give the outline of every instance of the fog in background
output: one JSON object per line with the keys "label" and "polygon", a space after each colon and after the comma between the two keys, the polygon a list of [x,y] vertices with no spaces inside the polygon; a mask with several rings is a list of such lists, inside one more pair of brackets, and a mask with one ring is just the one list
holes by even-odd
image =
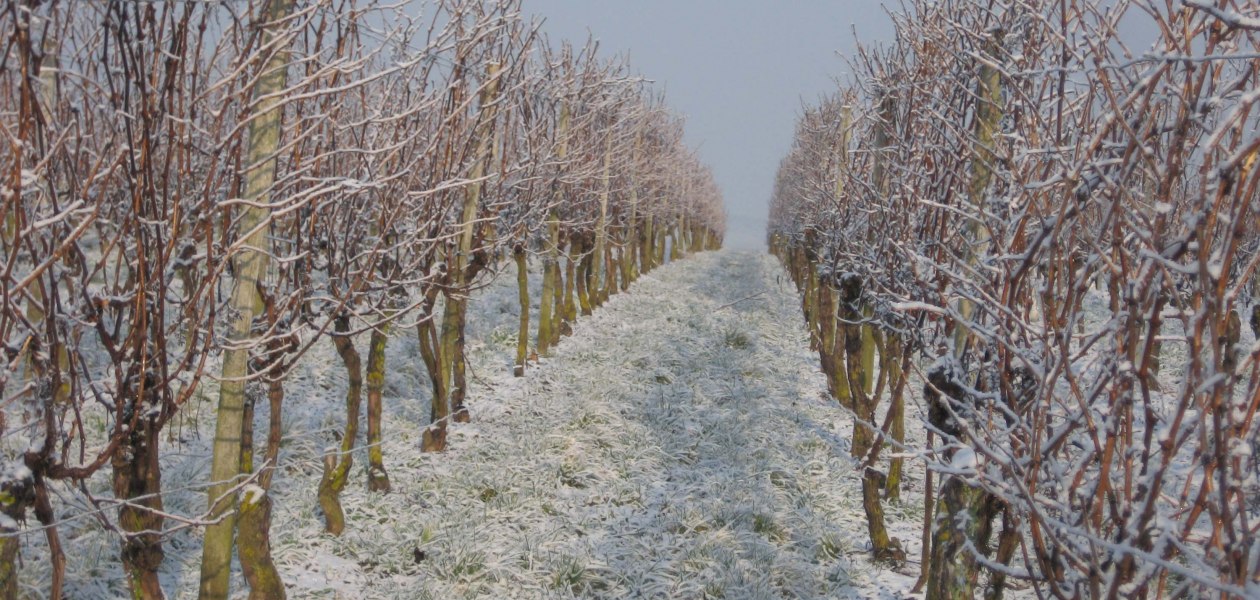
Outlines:
{"label": "fog in background", "polygon": [[543,30],[553,39],[566,39],[581,47],[589,32],[599,41],[601,56],[629,53],[632,68],[666,91],[669,108],[685,116],[687,141],[713,169],[724,196],[728,213],[727,248],[763,249],[768,202],[778,164],[791,143],[795,119],[802,106],[835,89],[834,79],[850,73],[841,56],[853,56],[857,39],[866,44],[891,38],[892,25],[879,0],[522,0],[527,15],[545,19]]}

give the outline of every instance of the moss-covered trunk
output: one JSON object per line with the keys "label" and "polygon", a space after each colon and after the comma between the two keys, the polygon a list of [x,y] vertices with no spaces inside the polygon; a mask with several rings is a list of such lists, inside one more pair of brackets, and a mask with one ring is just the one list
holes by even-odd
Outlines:
{"label": "moss-covered trunk", "polygon": [[645,219],[644,226],[640,234],[638,247],[639,253],[640,273],[647,273],[651,271],[653,267],[652,255],[654,248],[654,216],[648,215]]}
{"label": "moss-covered trunk", "polygon": [[[887,477],[874,468],[868,467],[863,471],[862,486],[863,507],[867,518],[868,533],[871,541],[873,554],[876,560],[903,560],[899,545],[888,535],[881,497]],[[877,436],[864,425],[855,424],[852,445],[853,455],[861,461],[870,453],[878,451],[872,447]],[[873,423],[874,419],[873,403],[859,390],[854,390],[854,402],[857,418],[866,423]],[[858,381],[852,368],[850,368],[850,382]],[[854,357],[850,357],[851,364],[856,361]]]}
{"label": "moss-covered trunk", "polygon": [[[553,208],[549,213],[547,224],[547,244],[544,255],[544,275],[540,301],[540,311],[537,344],[537,351],[540,356],[548,356],[552,347],[558,343],[564,318],[563,293],[563,278],[560,271],[561,231],[559,216]],[[570,117],[570,112],[567,104],[562,103],[557,133],[559,141],[557,152],[558,157],[563,160],[567,155],[567,140]]]}
{"label": "moss-covered trunk", "polygon": [[555,272],[556,268],[553,261],[549,259],[544,259],[543,276],[543,282],[539,304],[539,320],[536,347],[539,356],[549,356],[551,351],[553,332],[553,310],[555,306]]}
{"label": "moss-covered trunk", "polygon": [[616,267],[615,252],[615,248],[611,244],[606,250],[602,262],[597,268],[603,273],[601,286],[598,291],[598,301],[594,304],[598,307],[605,304],[617,290],[618,271]]}
{"label": "moss-covered trunk", "polygon": [[[866,324],[861,327],[862,341],[861,361],[864,378],[863,383],[865,392],[869,395],[873,393],[875,388],[876,364],[876,345],[875,338],[876,332],[873,325]],[[862,316],[865,322],[873,315],[873,311],[869,305],[863,307]]]}
{"label": "moss-covered trunk", "polygon": [[466,331],[467,295],[462,295],[454,299],[448,297],[447,301],[449,305],[454,307],[454,335],[451,346],[444,348],[445,356],[450,364],[451,382],[448,391],[450,402],[451,418],[454,422],[467,423],[470,419],[470,414],[466,406],[467,381],[466,376]]}
{"label": "moss-covered trunk", "polygon": [[633,268],[633,262],[634,248],[632,244],[632,233],[627,232],[623,243],[618,250],[618,265],[621,273],[620,282],[620,291],[627,291],[634,277]]}
{"label": "moss-covered trunk", "polygon": [[[928,572],[926,600],[974,600],[974,593],[979,571],[974,553],[966,548],[970,541],[980,539],[988,526],[982,513],[983,493],[980,489],[970,486],[959,476],[948,476],[941,490],[936,509],[936,522],[933,528],[930,567]],[[950,568],[938,568],[940,564]]]}
{"label": "moss-covered trunk", "polygon": [[[283,600],[286,595],[282,580],[272,558],[270,542],[270,525],[273,504],[269,492],[279,451],[282,432],[281,423],[284,391],[280,375],[282,369],[275,367],[270,375],[268,383],[268,396],[270,408],[268,436],[262,471],[256,486],[247,488],[239,500],[237,520],[238,527],[237,546],[243,573],[250,590],[249,600]],[[245,425],[242,438],[242,473],[249,474],[253,469],[253,441],[254,403],[252,399],[246,402]]]}
{"label": "moss-covered trunk", "polygon": [[818,316],[820,335],[819,346],[820,364],[823,372],[827,377],[828,388],[833,397],[838,397],[839,392],[836,388],[837,378],[832,374],[837,370],[836,353],[835,355],[837,329],[835,307],[835,293],[830,282],[823,282],[820,286],[818,292],[819,296],[817,304],[819,312]]}
{"label": "moss-covered trunk", "polygon": [[544,256],[544,264],[543,281],[540,300],[539,321],[537,339],[537,351],[540,356],[549,356],[553,341],[558,334],[555,321],[560,317],[557,291],[559,226],[556,216],[552,213],[548,222],[548,241]]}
{"label": "moss-covered trunk", "polygon": [[[889,418],[890,422],[889,435],[898,447],[905,442],[905,410],[904,391],[906,382],[903,373],[903,362],[909,361],[909,357],[899,335],[890,332],[885,338],[882,370],[886,373],[888,388],[890,392]],[[885,498],[895,502],[900,500],[900,490],[904,466],[904,458],[893,458],[890,463],[885,492]]]}
{"label": "moss-covered trunk", "polygon": [[886,477],[873,468],[868,468],[863,472],[862,485],[863,508],[867,516],[868,533],[872,543],[872,551],[874,558],[878,561],[888,561],[901,562],[905,558],[899,547],[889,535],[885,526],[885,518],[881,500],[881,490]]}
{"label": "moss-covered trunk", "polygon": [[601,296],[600,303],[601,306],[609,300],[611,296],[619,291],[620,287],[618,281],[620,273],[619,268],[620,262],[617,258],[618,247],[615,245],[609,247],[605,256],[603,268],[606,274],[604,286],[601,290]]}
{"label": "moss-covered trunk", "polygon": [[346,369],[349,380],[345,403],[346,409],[346,425],[338,454],[325,456],[322,475],[318,490],[319,503],[324,513],[326,532],[339,536],[345,527],[344,515],[339,496],[345,488],[353,461],[352,453],[357,437],[362,395],[363,380],[361,358],[349,334],[349,317],[344,315],[336,317],[333,341]]}
{"label": "moss-covered trunk", "polygon": [[519,243],[514,249],[513,253],[517,271],[519,318],[518,337],[514,370],[514,375],[520,377],[525,374],[528,351],[530,311],[530,302],[528,272],[527,258],[524,245]]}
{"label": "moss-covered trunk", "polygon": [[626,282],[624,281],[622,267],[622,247],[618,240],[610,247],[606,262],[606,268],[608,275],[608,280],[604,292],[604,301],[606,302],[614,295],[625,289]]}
{"label": "moss-covered trunk", "polygon": [[17,559],[20,547],[20,541],[16,534],[19,530],[6,524],[0,524],[0,540],[0,600],[17,600],[19,574]]}
{"label": "moss-covered trunk", "polygon": [[[0,534],[16,534],[19,530],[16,524],[25,520],[27,510],[34,500],[34,483],[31,477],[23,478],[6,478],[0,481],[0,514],[7,518],[0,520]],[[18,600],[19,569],[18,559],[20,548],[20,538],[15,535],[0,536],[0,600]]]}
{"label": "moss-covered trunk", "polygon": [[566,327],[560,332],[564,335],[571,335],[573,324],[576,320],[578,311],[575,299],[575,285],[577,266],[574,256],[576,249],[574,244],[571,240],[566,258],[566,266],[564,278],[564,320]]}
{"label": "moss-covered trunk", "polygon": [[383,323],[373,330],[370,340],[367,368],[367,434],[368,454],[367,487],[369,491],[387,493],[392,489],[388,474],[384,465],[382,444],[383,414],[383,395],[385,379],[385,352],[388,339],[389,323]]}
{"label": "moss-covered trunk", "polygon": [[239,529],[237,543],[243,572],[250,589],[249,600],[283,600],[286,596],[284,585],[271,557],[270,536],[270,526],[273,503],[269,494],[257,487],[257,490],[243,495],[238,506],[238,525]]}
{"label": "moss-covered trunk", "polygon": [[[449,421],[455,421],[453,415],[456,409],[454,398],[455,391],[454,371],[453,366],[456,362],[457,342],[460,335],[458,290],[448,286],[443,292],[444,303],[440,329],[439,346],[440,350],[437,354],[438,372],[442,381],[441,388],[444,393],[442,411],[443,429]],[[453,248],[448,254],[448,264],[456,264],[458,251]],[[458,287],[458,283],[461,277],[453,275],[452,286]],[[463,270],[456,267],[453,273]],[[434,423],[439,418],[435,414]]]}
{"label": "moss-covered trunk", "polygon": [[[111,458],[114,497],[130,501],[119,510],[118,525],[125,535],[121,555],[124,573],[132,599],[158,600],[164,597],[158,577],[158,570],[164,558],[160,533],[163,526],[159,453],[159,427],[155,416],[141,415],[127,435],[122,448]],[[138,401],[131,410],[144,410]]]}
{"label": "moss-covered trunk", "polygon": [[[852,445],[852,456],[869,465],[874,463],[880,449],[875,447],[877,436],[873,428],[875,424],[875,411],[878,398],[866,392],[864,382],[868,376],[864,371],[863,353],[865,341],[859,306],[862,298],[862,282],[857,275],[846,275],[840,283],[840,303],[839,315],[843,323],[845,359],[852,406],[855,417]],[[885,476],[873,468],[867,467],[862,476],[863,504],[874,557],[878,560],[901,560],[899,545],[888,534],[881,502],[881,489],[886,481]]]}
{"label": "moss-covered trunk", "polygon": [[423,433],[422,444],[422,451],[426,452],[445,451],[449,411],[449,403],[446,388],[446,379],[442,369],[444,362],[441,355],[442,351],[437,326],[430,311],[427,317],[417,325],[421,357],[430,376],[432,391],[430,424]]}
{"label": "moss-covered trunk", "polygon": [[592,314],[592,306],[590,298],[590,291],[592,264],[592,257],[584,235],[575,235],[572,246],[574,254],[580,257],[576,268],[575,279],[575,287],[581,315],[588,316]]}
{"label": "moss-covered trunk", "polygon": [[[571,334],[572,330],[571,323],[573,318],[572,291],[572,264],[566,253],[567,268],[562,270],[559,257],[554,267],[555,279],[552,336],[552,347],[559,343],[560,338]],[[561,244],[565,243],[562,239]]]}
{"label": "moss-covered trunk", "polygon": [[802,308],[807,328],[810,333],[810,351],[818,351],[820,342],[819,335],[818,312],[818,291],[819,283],[815,266],[811,263],[807,263],[806,272],[804,280],[804,293],[802,297]]}

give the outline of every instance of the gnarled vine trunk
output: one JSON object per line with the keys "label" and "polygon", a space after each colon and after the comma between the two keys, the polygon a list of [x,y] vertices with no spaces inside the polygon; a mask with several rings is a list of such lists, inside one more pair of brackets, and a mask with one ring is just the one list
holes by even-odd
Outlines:
{"label": "gnarled vine trunk", "polygon": [[422,306],[424,317],[417,326],[418,339],[421,356],[430,378],[432,390],[430,425],[423,431],[422,444],[422,451],[427,452],[443,451],[446,447],[446,442],[449,411],[449,401],[443,367],[442,347],[437,326],[433,312],[441,287],[432,283],[426,291]]}
{"label": "gnarled vine trunk", "polygon": [[345,488],[353,461],[352,453],[357,438],[359,414],[361,408],[363,379],[362,374],[361,358],[349,334],[349,316],[339,315],[336,319],[333,341],[347,371],[348,385],[345,403],[346,409],[346,425],[339,446],[339,452],[335,455],[325,455],[323,463],[323,472],[318,489],[318,500],[325,517],[325,530],[334,535],[341,535],[345,525],[344,511],[340,502],[340,494]]}
{"label": "gnarled vine trunk", "polygon": [[388,493],[391,489],[390,479],[384,464],[382,443],[383,397],[386,365],[385,352],[388,339],[389,323],[381,323],[371,334],[367,367],[367,434],[368,454],[367,487],[369,491]]}
{"label": "gnarled vine trunk", "polygon": [[[269,402],[269,428],[262,468],[256,485],[247,487],[238,501],[237,523],[238,527],[237,544],[242,571],[250,590],[249,600],[283,600],[287,594],[271,554],[270,529],[273,502],[269,494],[282,438],[282,408],[284,393],[281,377],[283,370],[278,363],[281,357],[273,357],[267,384],[267,395]],[[242,439],[242,472],[247,475],[253,472],[254,401],[251,397],[246,403],[245,424]]]}
{"label": "gnarled vine trunk", "polygon": [[[27,510],[34,501],[34,482],[32,477],[7,477],[0,480],[0,512],[6,519],[0,521],[0,534],[17,534],[19,530],[16,525],[25,519]],[[19,572],[18,557],[20,549],[20,538],[15,535],[0,536],[0,600],[16,600],[18,596]]]}
{"label": "gnarled vine trunk", "polygon": [[[141,414],[132,419],[133,427],[126,437],[121,451],[115,453],[111,460],[113,472],[113,490],[116,497],[129,501],[119,509],[118,523],[125,536],[121,553],[124,572],[132,597],[136,599],[155,600],[164,598],[157,572],[164,558],[160,533],[164,522],[162,515],[161,476],[159,459],[160,431],[157,415]],[[129,409],[135,411],[148,411],[138,400]],[[154,392],[145,390],[142,394],[152,397]]]}

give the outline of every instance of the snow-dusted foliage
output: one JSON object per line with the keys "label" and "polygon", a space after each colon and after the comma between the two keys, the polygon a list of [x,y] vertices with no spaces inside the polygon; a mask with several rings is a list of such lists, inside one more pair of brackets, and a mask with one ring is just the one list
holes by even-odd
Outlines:
{"label": "snow-dusted foliage", "polygon": [[[1243,325],[1259,328],[1256,239],[1260,208],[1259,34],[1254,1],[1187,2],[1002,0],[992,3],[912,2],[896,20],[897,42],[862,52],[851,84],[805,112],[779,174],[772,207],[769,243],[797,278],[828,369],[827,331],[851,301],[870,328],[900,337],[916,354],[928,404],[928,438],[939,442],[920,451],[942,480],[925,568],[929,597],[969,597],[978,572],[988,572],[989,593],[999,593],[1005,579],[1026,579],[1054,598],[1260,595],[1260,563],[1257,400],[1260,396],[1260,348]],[[844,294],[846,281],[860,286],[859,295],[828,304],[830,294]]]}
{"label": "snow-dusted foliage", "polygon": [[[241,540],[263,541],[240,557],[252,587],[268,579],[267,530],[288,375],[315,345],[332,339],[348,376],[343,415],[318,488],[329,532],[339,529],[337,496],[347,483],[364,385],[373,489],[388,490],[380,441],[385,343],[393,335],[418,333],[433,393],[434,430],[460,415],[465,391],[464,337],[467,296],[494,277],[505,254],[546,254],[560,290],[548,299],[558,315],[579,297],[594,305],[666,257],[720,246],[725,220],[711,175],[682,143],[681,122],[623,61],[597,57],[593,44],[552,46],[522,17],[518,0],[416,2],[253,0],[242,2],[145,1],[63,2],[10,2],[0,8],[0,120],[6,151],[0,154],[0,335],[4,352],[0,394],[0,598],[18,588],[18,545],[48,550],[51,577],[35,591],[61,598],[65,583],[64,523],[94,519],[121,546],[125,577],[136,597],[162,596],[163,541],[180,530],[206,527],[231,549],[233,522],[241,519]],[[210,493],[210,505],[167,510],[162,472],[206,451],[212,441],[195,439],[205,417],[217,418],[211,475],[180,490]],[[207,598],[226,595],[226,562],[206,568]],[[254,437],[255,404],[268,404],[265,432]],[[194,414],[189,408],[217,395],[217,415]],[[363,361],[354,342],[360,336],[373,340]]]}

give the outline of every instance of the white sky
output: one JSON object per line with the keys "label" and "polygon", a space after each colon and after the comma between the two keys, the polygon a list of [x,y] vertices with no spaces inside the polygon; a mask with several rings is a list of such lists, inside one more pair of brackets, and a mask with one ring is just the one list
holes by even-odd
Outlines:
{"label": "white sky", "polygon": [[878,0],[523,0],[527,16],[545,17],[544,30],[553,38],[569,39],[580,45],[590,31],[601,44],[600,53],[607,56],[628,51],[634,69],[666,89],[668,105],[687,119],[687,141],[713,169],[725,198],[728,214],[727,247],[763,248],[765,223],[775,172],[790,143],[797,114],[802,106],[835,89],[834,79],[849,72],[840,55],[851,55],[856,45],[854,34],[864,43],[887,40],[892,34],[891,23]]}

